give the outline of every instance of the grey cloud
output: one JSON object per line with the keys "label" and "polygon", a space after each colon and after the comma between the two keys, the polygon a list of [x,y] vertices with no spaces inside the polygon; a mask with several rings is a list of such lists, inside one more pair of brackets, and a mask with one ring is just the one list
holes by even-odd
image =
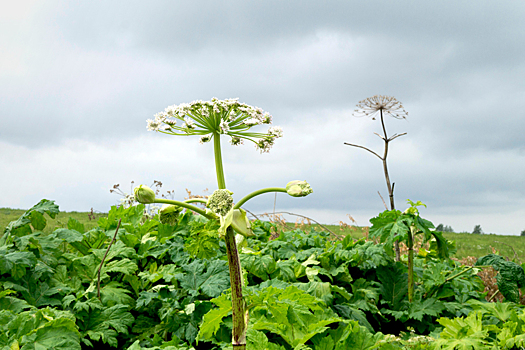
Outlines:
{"label": "grey cloud", "polygon": [[[505,208],[510,213],[523,206],[524,189],[522,185],[525,120],[521,106],[523,95],[525,36],[521,24],[525,9],[522,1],[465,1],[451,3],[406,1],[250,2],[175,1],[49,2],[35,5],[7,20],[0,13],[0,43],[3,53],[0,59],[0,142],[27,161],[32,151],[52,161],[54,154],[69,157],[89,157],[83,147],[64,153],[71,140],[89,140],[85,147],[96,144],[79,186],[63,174],[63,185],[53,179],[53,169],[41,162],[43,182],[25,186],[24,198],[40,198],[39,188],[47,188],[41,195],[58,195],[66,207],[96,205],[103,209],[112,199],[106,191],[115,182],[178,178],[177,193],[184,195],[183,182],[197,191],[213,184],[213,173],[204,175],[203,163],[211,162],[211,155],[200,149],[194,157],[184,158],[184,171],[155,154],[158,146],[169,147],[174,157],[196,147],[198,143],[168,143],[165,135],[147,134],[145,120],[169,105],[200,99],[238,97],[243,101],[273,113],[275,124],[285,127],[285,138],[279,141],[270,155],[255,156],[252,146],[224,151],[228,178],[239,194],[263,186],[273,186],[295,179],[307,179],[314,188],[315,194],[302,200],[280,196],[278,202],[282,207],[372,216],[383,208],[377,190],[386,196],[380,161],[364,151],[342,145],[346,141],[381,150],[382,143],[372,132],[379,132],[378,122],[351,117],[357,101],[376,94],[395,95],[410,113],[407,121],[387,120],[388,133],[409,132],[406,136],[394,142],[389,158],[398,206],[402,208],[406,198],[421,200],[445,216],[461,208],[467,213],[482,212],[494,219],[495,208]],[[6,184],[19,179],[28,167],[0,150],[0,162],[13,168],[13,175],[4,174]],[[143,151],[135,144],[131,147],[148,166],[135,164],[135,155],[112,149],[114,144],[135,143],[143,137],[158,140],[145,142]],[[112,161],[108,154],[120,160],[122,170],[95,172],[97,166],[109,168]],[[251,204],[263,211],[274,206],[271,195]],[[79,174],[65,167],[61,169],[77,179]],[[106,198],[94,195],[105,186]],[[35,204],[28,199],[23,206]]]}

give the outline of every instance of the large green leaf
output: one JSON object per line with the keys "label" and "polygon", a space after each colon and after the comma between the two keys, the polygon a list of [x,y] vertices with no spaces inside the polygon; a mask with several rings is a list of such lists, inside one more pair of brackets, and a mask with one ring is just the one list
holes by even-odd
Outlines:
{"label": "large green leaf", "polygon": [[129,306],[118,304],[111,307],[101,310],[100,309],[92,310],[88,317],[84,320],[84,324],[81,333],[83,337],[88,336],[95,341],[103,341],[111,346],[116,347],[118,343],[117,338],[118,333],[128,334],[128,328],[132,325],[134,318],[128,310]]}
{"label": "large green leaf", "polygon": [[367,331],[366,328],[359,326],[358,322],[354,321],[348,321],[348,325],[344,329],[337,342],[336,341],[335,350],[345,350],[349,349],[356,350],[368,350],[377,349],[376,345],[378,341],[382,338],[382,334],[380,333],[373,334]]}
{"label": "large green leaf", "polygon": [[36,332],[22,338],[21,344],[23,344],[20,350],[42,350],[46,349],[69,350],[80,350],[80,335],[73,320],[60,318],[51,321],[42,327],[38,328]]}
{"label": "large green leaf", "polygon": [[220,297],[212,299],[211,302],[218,306],[218,308],[212,309],[208,313],[204,315],[203,321],[198,334],[197,340],[207,340],[212,339],[213,335],[218,331],[221,325],[222,320],[231,313],[232,309],[232,305],[230,297],[226,294],[222,294]]}
{"label": "large green leaf", "polygon": [[454,318],[456,319],[441,318],[437,320],[444,328],[440,335],[440,339],[436,340],[435,345],[437,349],[443,349],[452,350],[456,349],[463,350],[475,350],[494,349],[491,345],[487,344],[486,338],[488,334],[487,330],[483,329],[482,316],[480,312],[474,312],[465,318]]}
{"label": "large green leaf", "polygon": [[104,285],[100,288],[100,292],[101,300],[104,305],[113,306],[117,304],[134,305],[134,299],[129,296],[131,292],[123,287],[124,285],[116,281],[110,281],[109,283]]}
{"label": "large green leaf", "polygon": [[[9,330],[9,343],[18,345],[20,349],[29,350],[59,349],[60,350],[73,349],[80,350],[80,337],[78,329],[75,323],[75,318],[71,313],[45,308],[46,309],[33,310],[22,312],[11,319],[7,326]],[[17,346],[12,349],[18,349]]]}
{"label": "large green leaf", "polygon": [[10,235],[23,236],[32,233],[31,225],[35,230],[43,230],[47,224],[43,214],[46,214],[53,218],[59,213],[59,207],[52,201],[43,198],[41,201],[27,211],[18,219],[9,223],[4,231],[4,235],[0,241],[0,245],[4,244]]}
{"label": "large green leaf", "polygon": [[342,320],[332,311],[323,307],[324,303],[319,299],[294,286],[289,286],[284,290],[270,286],[257,291],[251,298],[252,308],[251,316],[253,321],[252,326],[254,330],[266,330],[281,336],[288,344],[294,348],[302,345],[317,334],[323,332],[328,329],[328,325],[338,322]]}
{"label": "large green leaf", "polygon": [[393,310],[400,310],[403,300],[408,292],[408,274],[407,274],[404,266],[399,262],[388,267],[380,267],[377,271],[377,276],[381,284],[380,291],[383,301],[387,303]]}
{"label": "large green leaf", "polygon": [[503,296],[509,301],[519,303],[519,288],[525,287],[525,272],[523,268],[514,262],[507,261],[499,255],[491,254],[481,257],[477,260],[476,265],[491,265],[499,272],[496,277],[498,287]]}
{"label": "large green leaf", "polygon": [[3,296],[5,297],[0,297],[0,310],[8,310],[14,313],[15,314],[22,312],[24,309],[28,309],[33,307],[24,300],[9,296]]}
{"label": "large green leaf", "polygon": [[34,267],[37,262],[35,255],[31,252],[14,252],[8,253],[4,246],[4,248],[0,248],[0,274],[3,274],[9,272],[13,278],[18,279],[25,275],[26,271],[26,268]]}
{"label": "large green leaf", "polygon": [[183,267],[184,273],[178,274],[174,277],[180,282],[181,287],[187,290],[187,292],[193,296],[197,296],[201,290],[205,294],[211,297],[215,297],[221,294],[224,290],[228,288],[230,283],[228,266],[226,261],[220,260],[214,260],[210,261],[206,264],[198,260],[194,260],[192,263]]}

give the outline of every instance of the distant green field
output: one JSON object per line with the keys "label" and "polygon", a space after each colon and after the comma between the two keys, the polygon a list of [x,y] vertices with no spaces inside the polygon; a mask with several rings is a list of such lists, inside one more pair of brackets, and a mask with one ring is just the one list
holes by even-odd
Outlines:
{"label": "distant green field", "polygon": [[[89,212],[78,212],[74,211],[72,212],[61,212],[53,219],[46,215],[47,225],[43,232],[51,232],[58,228],[62,228],[67,227],[67,223],[70,217],[74,218],[84,224],[85,228],[89,230],[97,226],[97,222],[98,218],[107,216],[103,213],[94,213],[95,219],[89,219]],[[0,208],[0,235],[3,233],[3,229],[12,221],[16,220],[26,211],[21,209]]]}
{"label": "distant green field", "polygon": [[[446,239],[456,241],[457,252],[455,257],[459,259],[469,256],[480,257],[492,253],[492,248],[499,252],[499,254],[511,260],[521,263],[525,262],[525,237],[488,234],[453,233],[445,232],[443,234]],[[83,223],[87,230],[94,228],[97,224],[98,218],[107,216],[103,213],[95,213],[95,219],[89,219],[89,212],[74,212],[60,212],[54,220],[45,215],[48,222],[45,232],[51,232],[58,228],[66,227],[69,219],[71,217]],[[368,227],[359,227],[355,226],[343,228],[337,225],[323,225],[324,227],[338,235],[344,236],[349,235],[356,239],[363,238],[368,231]],[[0,236],[6,226],[11,222],[19,218],[26,211],[19,209],[0,208]],[[291,229],[295,227],[295,223],[287,223],[287,227]],[[321,230],[325,229],[317,225],[311,225],[314,229]]]}
{"label": "distant green field", "polygon": [[[442,234],[447,240],[456,241],[457,252],[454,257],[461,259],[469,256],[480,257],[492,253],[492,248],[495,248],[498,253],[512,261],[521,263],[525,263],[525,237],[518,236],[487,234],[455,233],[445,232]],[[363,238],[368,229],[367,227],[351,227],[342,229],[337,225],[323,225],[331,231],[339,235],[345,236],[349,235],[356,239]],[[324,229],[318,225],[311,225],[317,229]],[[292,228],[296,225],[289,223],[288,227]]]}

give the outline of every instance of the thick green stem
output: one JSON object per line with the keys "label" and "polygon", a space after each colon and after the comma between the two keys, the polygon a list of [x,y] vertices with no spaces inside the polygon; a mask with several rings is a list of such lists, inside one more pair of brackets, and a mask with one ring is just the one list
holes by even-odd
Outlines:
{"label": "thick green stem", "polygon": [[[225,239],[230,276],[232,296],[232,320],[233,324],[232,337],[233,350],[246,350],[246,334],[247,324],[245,312],[245,303],[242,294],[242,273],[239,256],[235,240],[235,236],[233,228],[229,226],[226,231]],[[223,168],[219,133],[214,133],[213,137],[214,141],[214,149],[217,180],[219,189],[226,189],[224,173]]]}
{"label": "thick green stem", "polygon": [[285,188],[279,188],[276,187],[272,188],[267,188],[255,191],[247,195],[240,200],[234,207],[234,209],[238,209],[239,208],[246,202],[250,199],[258,195],[270,192],[282,192],[286,193],[287,192]]}
{"label": "thick green stem", "polygon": [[233,349],[238,350],[244,350],[246,347],[246,330],[247,326],[245,318],[245,304],[242,293],[242,288],[243,280],[239,256],[235,240],[235,236],[233,228],[231,226],[227,228],[225,238],[231,283],[232,303],[232,319],[233,323],[232,338]]}
{"label": "thick green stem", "polygon": [[170,204],[186,208],[198,213],[199,214],[209,219],[214,219],[214,217],[208,214],[202,209],[187,203],[188,202],[183,202],[172,200],[156,198],[154,202],[155,203],[159,203]]}
{"label": "thick green stem", "polygon": [[412,229],[410,229],[407,236],[408,238],[408,272],[408,299],[411,304],[413,300],[414,290],[414,282],[413,261],[413,242]]}
{"label": "thick green stem", "polygon": [[221,189],[226,189],[225,179],[224,175],[222,159],[220,140],[220,134],[215,132],[213,136],[214,144],[214,150],[215,160],[216,172],[218,184],[218,188]]}

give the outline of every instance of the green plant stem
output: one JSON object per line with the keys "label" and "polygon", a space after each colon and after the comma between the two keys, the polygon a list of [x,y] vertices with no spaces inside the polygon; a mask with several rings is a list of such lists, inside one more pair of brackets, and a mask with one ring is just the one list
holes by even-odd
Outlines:
{"label": "green plant stem", "polygon": [[235,240],[235,236],[233,228],[231,226],[227,228],[225,238],[228,261],[230,276],[232,300],[232,319],[233,323],[232,338],[233,349],[238,350],[244,350],[246,347],[246,329],[247,327],[245,317],[245,301],[243,300],[242,289],[243,280],[239,256]]}
{"label": "green plant stem", "polygon": [[199,214],[209,219],[214,219],[214,217],[213,216],[208,214],[202,209],[187,203],[173,200],[164,199],[156,198],[154,202],[155,203],[159,203],[170,204],[186,208],[198,213]]}
{"label": "green plant stem", "polygon": [[[242,295],[242,272],[233,228],[229,226],[226,231],[225,239],[230,276],[232,296],[232,320],[233,324],[232,335],[232,344],[234,350],[246,350],[246,333],[247,323],[245,317],[245,302]],[[226,185],[223,168],[220,141],[220,134],[215,132],[213,136],[214,142],[214,150],[218,189],[226,189]]]}
{"label": "green plant stem", "polygon": [[489,299],[488,302],[491,302],[500,291],[499,292],[499,288]]}
{"label": "green plant stem", "polygon": [[205,203],[206,205],[207,201],[206,199],[198,198],[193,198],[191,199],[185,200],[184,203],[193,203],[197,202],[200,203]]}
{"label": "green plant stem", "polygon": [[271,188],[267,188],[255,191],[247,195],[240,200],[234,207],[234,209],[238,209],[239,208],[246,202],[250,199],[261,194],[272,192],[282,192],[286,193],[287,192],[285,188],[280,188],[275,187]]}
{"label": "green plant stem", "polygon": [[224,175],[222,159],[220,140],[220,134],[216,132],[213,134],[214,146],[215,164],[216,168],[216,172],[218,184],[218,188],[221,189],[226,189],[225,179]]}
{"label": "green plant stem", "polygon": [[484,268],[493,267],[490,265],[486,266],[482,265],[478,266],[470,266],[466,268],[460,272],[454,275],[447,278],[446,278],[444,282],[432,288],[430,292],[429,292],[423,296],[424,300],[426,298],[432,297],[434,293],[446,283],[450,282],[450,281],[459,276],[469,271],[474,268]]}
{"label": "green plant stem", "polygon": [[119,229],[121,224],[121,219],[119,219],[115,233],[102,259],[99,267],[97,272],[98,276],[97,285],[97,296],[100,300],[101,299],[100,294],[100,273],[108,253],[110,249],[116,238]]}
{"label": "green plant stem", "polygon": [[413,243],[412,228],[411,226],[410,230],[407,235],[408,257],[408,297],[409,303],[412,303],[413,299],[414,291],[414,282],[413,261]]}

